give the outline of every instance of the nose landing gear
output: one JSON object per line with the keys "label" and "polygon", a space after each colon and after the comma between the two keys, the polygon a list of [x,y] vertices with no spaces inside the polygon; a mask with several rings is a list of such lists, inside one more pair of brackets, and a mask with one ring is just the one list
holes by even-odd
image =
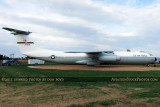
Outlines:
{"label": "nose landing gear", "polygon": [[155,63],[154,66],[155,67],[156,67]]}

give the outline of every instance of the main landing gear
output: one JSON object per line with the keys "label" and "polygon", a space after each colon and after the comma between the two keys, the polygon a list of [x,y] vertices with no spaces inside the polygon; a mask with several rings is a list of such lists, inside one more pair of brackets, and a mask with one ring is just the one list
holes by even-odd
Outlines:
{"label": "main landing gear", "polygon": [[[150,65],[148,64],[146,64],[146,67],[150,67]],[[153,66],[156,67],[155,63]]]}

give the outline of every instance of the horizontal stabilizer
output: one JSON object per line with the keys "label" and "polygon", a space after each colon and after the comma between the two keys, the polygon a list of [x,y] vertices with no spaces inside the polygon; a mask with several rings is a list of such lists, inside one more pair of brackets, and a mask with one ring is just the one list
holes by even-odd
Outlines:
{"label": "horizontal stabilizer", "polygon": [[33,32],[19,30],[5,27],[1,28],[12,32],[11,33],[11,34],[18,35],[28,35]]}

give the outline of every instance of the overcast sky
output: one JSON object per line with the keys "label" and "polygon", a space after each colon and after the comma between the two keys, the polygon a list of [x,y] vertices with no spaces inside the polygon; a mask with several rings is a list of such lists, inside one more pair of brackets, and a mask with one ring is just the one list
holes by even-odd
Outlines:
{"label": "overcast sky", "polygon": [[[135,50],[142,50],[151,53],[156,56],[160,56],[160,0],[22,0],[0,0],[0,27],[7,27],[34,32],[30,36],[38,47],[40,47],[60,51],[95,51],[114,50],[119,51],[128,49]],[[12,53],[14,53],[16,58],[22,56],[16,43],[14,36],[8,32],[0,28],[0,54],[4,54],[9,56]]]}

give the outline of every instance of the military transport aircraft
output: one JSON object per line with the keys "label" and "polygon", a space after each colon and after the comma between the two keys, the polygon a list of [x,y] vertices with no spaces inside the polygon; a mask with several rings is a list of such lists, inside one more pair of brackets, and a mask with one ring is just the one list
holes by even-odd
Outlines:
{"label": "military transport aircraft", "polygon": [[17,43],[19,46],[20,50],[22,54],[30,57],[34,57],[34,58],[43,60],[50,61],[58,63],[69,64],[82,64],[91,65],[110,64],[142,64],[147,65],[152,64],[156,62],[157,58],[152,55],[152,54],[140,51],[129,51],[131,50],[125,51],[112,51],[86,52],[66,52],[56,51],[45,49],[40,48],[35,46],[34,42],[30,40],[29,35],[33,32],[18,30],[14,29],[5,27],[1,28],[9,31],[16,37]]}

